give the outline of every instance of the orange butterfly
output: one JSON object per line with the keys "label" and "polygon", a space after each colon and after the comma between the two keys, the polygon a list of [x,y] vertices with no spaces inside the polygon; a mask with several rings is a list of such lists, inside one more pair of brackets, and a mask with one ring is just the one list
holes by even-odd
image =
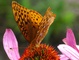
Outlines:
{"label": "orange butterfly", "polygon": [[51,9],[52,8],[48,8],[44,16],[44,17],[36,11],[28,9],[22,6],[18,3],[14,1],[12,1],[12,7],[14,16],[17,23],[22,33],[26,39],[27,40],[29,40],[27,41],[34,45],[36,45],[40,44],[43,39],[46,35],[50,26],[53,22],[55,18],[56,15],[54,14],[50,11]]}

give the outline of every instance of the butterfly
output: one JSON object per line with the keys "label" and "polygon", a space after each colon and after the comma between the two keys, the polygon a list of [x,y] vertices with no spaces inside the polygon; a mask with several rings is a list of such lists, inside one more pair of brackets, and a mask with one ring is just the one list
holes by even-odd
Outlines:
{"label": "butterfly", "polygon": [[26,8],[22,6],[18,3],[16,1],[12,1],[12,8],[14,16],[15,19],[18,25],[20,30],[27,41],[34,45],[36,45],[40,44],[43,39],[46,35],[50,26],[53,22],[56,16],[55,13],[54,15],[52,11],[51,13],[51,8],[49,7],[46,12],[44,16],[43,16],[39,13],[37,11]]}

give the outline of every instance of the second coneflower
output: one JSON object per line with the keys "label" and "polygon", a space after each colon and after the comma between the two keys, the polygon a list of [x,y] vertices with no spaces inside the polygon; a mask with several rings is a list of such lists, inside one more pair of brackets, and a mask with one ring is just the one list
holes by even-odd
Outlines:
{"label": "second coneflower", "polygon": [[66,38],[63,39],[63,42],[66,44],[60,44],[59,43],[58,48],[62,53],[60,56],[60,59],[62,60],[66,59],[64,60],[79,60],[79,45],[77,45],[75,37],[73,31],[71,29],[67,29]]}

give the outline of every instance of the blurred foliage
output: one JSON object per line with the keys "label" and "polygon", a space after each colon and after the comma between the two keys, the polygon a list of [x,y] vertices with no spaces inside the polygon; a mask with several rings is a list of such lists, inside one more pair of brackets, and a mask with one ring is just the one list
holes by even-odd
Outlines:
{"label": "blurred foliage", "polygon": [[[79,15],[78,13],[79,11],[78,12],[71,8],[73,7],[76,8],[74,9],[79,8],[79,4],[73,3],[68,2],[70,1],[64,0],[16,0],[18,3],[25,7],[29,9],[32,9],[37,11],[44,16],[45,13],[48,7],[51,7],[52,11],[52,12],[56,14],[56,17],[54,23],[51,25],[47,35],[46,36],[43,41],[44,43],[51,44],[54,46],[57,46],[60,42],[61,44],[61,41],[65,36],[66,29],[70,27],[71,28],[75,31],[76,31],[78,32],[74,32],[78,34],[76,36],[78,40],[79,38],[78,39],[79,34],[78,30],[79,30],[78,24],[79,20],[78,22],[79,17],[78,19]],[[22,35],[16,23],[12,12],[12,8],[11,6],[12,0],[7,0],[3,1],[5,0],[0,0],[0,31],[1,29],[0,34],[1,34],[0,39],[2,40],[2,37],[4,32],[6,28],[11,28],[14,32],[16,36],[19,43],[19,45],[21,45],[25,43],[26,43],[26,41]],[[2,41],[0,42],[2,43]]]}

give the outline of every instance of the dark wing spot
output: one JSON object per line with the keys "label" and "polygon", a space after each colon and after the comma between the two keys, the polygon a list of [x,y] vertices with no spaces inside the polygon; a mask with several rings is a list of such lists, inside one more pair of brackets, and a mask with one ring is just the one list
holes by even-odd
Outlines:
{"label": "dark wing spot", "polygon": [[32,27],[35,28],[35,26]]}
{"label": "dark wing spot", "polygon": [[26,13],[29,14],[29,12]]}
{"label": "dark wing spot", "polygon": [[36,21],[35,24],[37,24]]}
{"label": "dark wing spot", "polygon": [[28,22],[25,22],[25,24],[28,24]]}
{"label": "dark wing spot", "polygon": [[26,15],[23,16],[26,17]]}
{"label": "dark wing spot", "polygon": [[20,18],[18,18],[18,21],[20,21]]}
{"label": "dark wing spot", "polygon": [[24,11],[22,10],[21,10],[22,12]]}
{"label": "dark wing spot", "polygon": [[38,20],[38,18],[35,19]]}
{"label": "dark wing spot", "polygon": [[21,15],[18,16],[21,17]]}
{"label": "dark wing spot", "polygon": [[20,14],[23,15],[23,13]]}
{"label": "dark wing spot", "polygon": [[15,12],[15,16],[17,16],[17,12]]}
{"label": "dark wing spot", "polygon": [[25,13],[26,13],[25,9],[24,12]]}
{"label": "dark wing spot", "polygon": [[18,12],[20,13],[20,9]]}

